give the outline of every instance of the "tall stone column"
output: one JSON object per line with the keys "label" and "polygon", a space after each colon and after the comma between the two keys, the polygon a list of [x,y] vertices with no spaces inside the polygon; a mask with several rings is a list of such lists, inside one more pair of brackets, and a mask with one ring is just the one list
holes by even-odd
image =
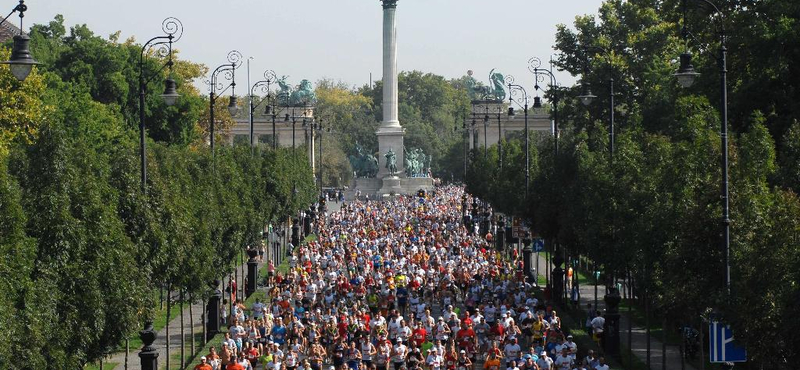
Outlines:
{"label": "tall stone column", "polygon": [[383,4],[383,118],[382,127],[400,127],[398,116],[398,84],[397,73],[396,16],[396,8],[397,0],[382,0]]}
{"label": "tall stone column", "polygon": [[403,174],[403,140],[404,130],[400,124],[398,114],[398,82],[397,59],[396,28],[396,14],[397,0],[381,0],[383,5],[383,120],[377,132],[379,147],[379,169],[378,178],[384,178],[390,173],[385,167],[386,163],[385,155],[391,148],[396,156],[397,175]]}

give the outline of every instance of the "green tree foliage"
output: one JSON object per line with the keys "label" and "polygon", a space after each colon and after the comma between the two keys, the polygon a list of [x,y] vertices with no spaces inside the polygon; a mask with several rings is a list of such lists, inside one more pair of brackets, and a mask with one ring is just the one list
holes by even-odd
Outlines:
{"label": "green tree foliage", "polygon": [[[35,25],[32,32],[37,55],[46,65],[21,84],[15,81],[6,67],[0,69],[0,83],[9,88],[0,93],[0,226],[0,272],[4,276],[0,293],[0,320],[5,326],[0,338],[0,369],[13,366],[8,359],[37,368],[79,369],[118,347],[122,340],[140,330],[143,322],[152,316],[154,289],[165,284],[196,297],[209,294],[208,282],[231,271],[231,259],[242,249],[260,243],[260,232],[268,221],[282,219],[314,201],[316,191],[310,167],[301,150],[255,151],[242,147],[218,147],[215,159],[204,144],[186,145],[196,137],[202,102],[188,82],[178,106],[166,108],[154,88],[148,85],[148,110],[147,195],[141,191],[136,104],[136,63],[141,46],[97,38],[84,26],[75,27],[67,37],[61,16],[47,26]],[[189,78],[203,69],[195,64],[178,62],[174,73]],[[160,126],[149,122],[166,122],[180,116],[178,126]],[[146,63],[154,72],[161,61],[148,56]],[[37,350],[30,351],[30,343],[37,343]]]}
{"label": "green tree foliage", "polygon": [[375,107],[371,98],[350,88],[342,83],[336,83],[330,80],[319,80],[316,85],[315,92],[317,96],[317,104],[315,108],[315,115],[323,119],[334,139],[339,145],[342,151],[348,154],[354,154],[357,143],[367,149],[371,153],[377,151],[377,139],[375,135],[379,121],[375,119]]}
{"label": "green tree foliage", "polygon": [[[1,65],[0,70],[0,157],[4,156],[10,143],[15,140],[21,140],[27,143],[34,138],[38,131],[38,126],[48,111],[48,107],[44,106],[39,98],[45,88],[43,76],[35,69],[24,82],[20,82],[11,74],[8,65]],[[0,48],[0,59],[7,61],[10,55],[10,49]]]}
{"label": "green tree foliage", "polygon": [[[139,126],[139,77],[142,46],[129,39],[122,43],[118,42],[118,32],[107,39],[96,35],[85,25],[74,26],[67,32],[62,15],[58,15],[47,25],[34,25],[31,29],[31,49],[42,64],[41,68],[55,73],[64,81],[91,95],[94,100],[101,103],[118,106],[124,120],[132,128]],[[157,54],[157,49],[148,49],[143,60],[143,72],[146,80],[145,123],[148,134],[153,140],[174,144],[187,145],[201,138],[202,130],[197,126],[205,105],[203,99],[192,85],[191,81],[205,75],[207,68],[201,65],[177,59],[177,50],[173,51],[174,66],[172,76],[178,84],[181,97],[175,106],[167,107],[159,96],[164,90],[163,82],[167,76],[167,71],[161,69],[167,59]]]}
{"label": "green tree foliage", "polygon": [[322,153],[318,153],[321,157],[317,172],[322,171],[322,187],[343,187],[348,185],[353,177],[353,170],[349,162],[347,157],[336,140],[337,136],[326,132],[322,136]]}
{"label": "green tree foliage", "polygon": [[[796,66],[788,62],[797,50],[784,48],[797,43],[798,4],[782,0],[758,2],[717,2],[725,16],[722,21],[729,34],[729,123],[732,295],[727,297],[725,285],[725,252],[722,237],[720,103],[716,19],[699,1],[690,1],[688,24],[696,38],[709,44],[690,43],[695,56],[694,65],[703,74],[691,89],[680,89],[673,75],[677,68],[676,57],[685,47],[680,38],[681,1],[631,1],[611,0],[604,2],[596,15],[576,17],[573,29],[561,25],[556,35],[557,67],[589,84],[597,99],[587,108],[578,101],[582,86],[561,89],[560,122],[560,152],[555,156],[551,140],[534,140],[537,157],[527,212],[503,204],[510,193],[495,194],[512,175],[495,175],[492,158],[496,149],[489,149],[489,159],[483,159],[483,151],[473,152],[468,189],[498,205],[499,210],[529,217],[535,232],[567,249],[569,256],[586,256],[598,262],[608,279],[631,272],[639,295],[645,294],[657,312],[674,324],[700,324],[700,317],[713,309],[720,311],[749,350],[751,367],[789,369],[798,361],[796,331],[800,322],[790,311],[797,308],[800,286],[797,274],[800,207],[797,197],[800,131],[797,127]],[[609,151],[609,80],[613,78],[615,86],[616,138],[613,161]]]}
{"label": "green tree foliage", "polygon": [[[525,190],[525,163],[524,140],[515,138],[503,143],[503,167],[499,168],[498,145],[491,145],[486,152],[483,148],[473,149],[470,154],[470,160],[467,173],[467,191],[481,198],[489,201],[498,211],[511,215],[527,215],[528,211]],[[532,179],[539,170],[538,161],[539,154],[531,144],[529,156],[529,172]],[[535,140],[538,136],[532,135]]]}

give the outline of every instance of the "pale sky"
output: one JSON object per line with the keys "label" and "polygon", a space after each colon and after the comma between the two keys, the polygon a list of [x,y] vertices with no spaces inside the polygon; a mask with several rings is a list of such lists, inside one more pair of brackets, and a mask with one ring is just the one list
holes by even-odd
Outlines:
{"label": "pale sky", "polygon": [[[180,49],[182,58],[205,64],[212,69],[223,63],[229,50],[237,48],[246,58],[251,57],[251,83],[262,77],[264,69],[273,69],[278,76],[288,75],[290,83],[297,84],[303,77],[314,82],[323,78],[345,81],[350,86],[367,84],[370,78],[380,80],[382,73],[382,8],[379,0],[132,0],[28,0],[25,27],[35,23],[47,23],[57,14],[65,15],[65,25],[86,24],[97,34],[105,37],[119,30],[123,40],[133,35],[139,42],[161,34],[161,21],[168,16],[178,17],[184,25],[184,36],[175,47]],[[399,0],[397,9],[398,67],[400,71],[416,70],[435,73],[450,78],[461,77],[471,68],[479,81],[488,82],[488,73],[493,68],[504,74],[511,74],[532,93],[533,79],[527,68],[528,58],[535,56],[547,61],[553,53],[554,35],[557,23],[572,25],[576,15],[595,14],[602,0]],[[576,80],[564,72],[556,72],[560,85],[571,85]],[[243,87],[246,65],[237,74],[237,82]],[[8,11],[17,1],[6,0]],[[9,19],[19,24],[16,16]]]}

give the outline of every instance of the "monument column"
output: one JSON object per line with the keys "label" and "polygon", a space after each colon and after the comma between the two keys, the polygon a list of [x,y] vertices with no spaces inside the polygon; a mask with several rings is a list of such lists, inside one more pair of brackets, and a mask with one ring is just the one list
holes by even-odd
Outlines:
{"label": "monument column", "polygon": [[385,154],[391,149],[396,155],[397,174],[403,176],[404,171],[403,166],[404,162],[403,141],[404,130],[400,124],[398,116],[398,95],[396,25],[396,12],[397,0],[382,0],[383,9],[383,120],[376,133],[378,137],[379,149],[378,157],[379,163],[378,178],[385,178],[390,172],[385,168],[386,162]]}
{"label": "monument column", "polygon": [[397,0],[383,0],[383,109],[383,118],[382,127],[400,127],[398,116],[398,100],[397,57],[396,34],[396,4]]}

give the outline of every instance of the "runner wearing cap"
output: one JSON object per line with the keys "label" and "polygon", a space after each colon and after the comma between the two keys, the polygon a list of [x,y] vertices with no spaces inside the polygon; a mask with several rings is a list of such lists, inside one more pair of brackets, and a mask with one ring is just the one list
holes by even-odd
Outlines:
{"label": "runner wearing cap", "polygon": [[206,356],[202,356],[200,359],[200,363],[194,367],[194,370],[212,370],[212,366],[207,363],[207,359]]}

